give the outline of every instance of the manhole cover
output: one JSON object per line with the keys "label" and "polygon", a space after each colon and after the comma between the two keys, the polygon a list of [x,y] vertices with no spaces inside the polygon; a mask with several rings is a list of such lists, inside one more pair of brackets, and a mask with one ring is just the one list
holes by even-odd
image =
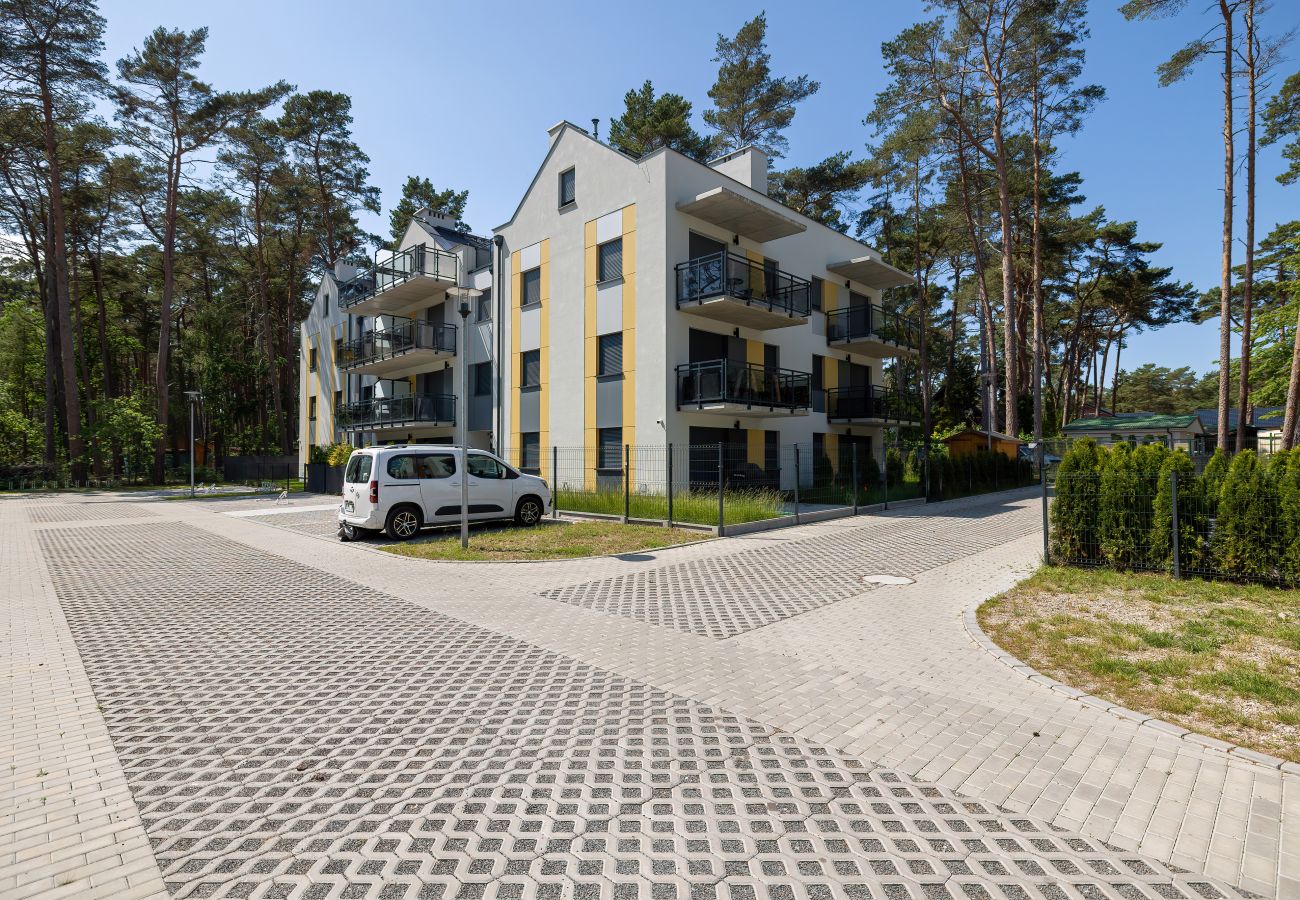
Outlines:
{"label": "manhole cover", "polygon": [[867,584],[888,585],[903,585],[915,583],[913,579],[902,576],[883,574],[869,574],[862,577],[862,581]]}

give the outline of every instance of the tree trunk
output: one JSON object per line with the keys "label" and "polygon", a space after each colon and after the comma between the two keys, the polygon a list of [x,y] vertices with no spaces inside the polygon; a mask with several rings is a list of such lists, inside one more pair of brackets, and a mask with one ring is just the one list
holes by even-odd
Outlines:
{"label": "tree trunk", "polygon": [[1250,372],[1252,341],[1252,314],[1255,235],[1256,119],[1257,89],[1255,16],[1256,0],[1247,0],[1245,8],[1245,33],[1247,88],[1247,111],[1245,261],[1243,276],[1242,346],[1239,379],[1238,402],[1239,414],[1235,448],[1239,452],[1246,448],[1246,431],[1253,418],[1250,402]]}
{"label": "tree trunk", "polygon": [[1039,112],[1041,100],[1035,79],[1033,97],[1035,114],[1032,141],[1032,253],[1031,272],[1033,301],[1033,358],[1032,386],[1033,398],[1033,436],[1036,443],[1038,463],[1042,464],[1043,418],[1043,398],[1042,394],[1044,343],[1044,302],[1042,289],[1041,178],[1042,161],[1041,124]]}
{"label": "tree trunk", "polygon": [[1219,379],[1217,447],[1227,451],[1229,439],[1230,345],[1231,312],[1234,164],[1233,103],[1233,62],[1232,57],[1234,8],[1225,0],[1218,0],[1224,23],[1224,53],[1225,65],[1223,77],[1224,101],[1223,139],[1224,145],[1224,181],[1221,271]]}
{"label": "tree trunk", "polygon": [[1011,189],[1000,124],[994,124],[994,138],[997,149],[997,168],[1002,250],[1001,270],[1002,274],[1004,314],[1004,355],[1005,371],[1004,382],[1005,420],[1004,432],[1014,437],[1019,433],[1018,410],[1018,380],[1019,376],[1018,357],[1017,312],[1014,285],[1014,273],[1012,253],[1013,241],[1011,219]]}
{"label": "tree trunk", "polygon": [[155,372],[155,387],[158,405],[156,420],[163,432],[156,446],[153,477],[156,483],[163,484],[165,479],[165,449],[169,442],[169,386],[168,379],[171,333],[171,317],[174,288],[175,249],[181,154],[174,143],[173,153],[168,166],[168,179],[165,199],[162,256],[163,284],[160,305],[159,338]]}

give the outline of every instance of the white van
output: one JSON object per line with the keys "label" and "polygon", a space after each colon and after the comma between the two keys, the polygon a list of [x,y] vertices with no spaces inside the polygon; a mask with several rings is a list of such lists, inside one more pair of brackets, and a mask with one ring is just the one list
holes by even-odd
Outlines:
{"label": "white van", "polygon": [[[345,469],[342,503],[339,512],[339,537],[346,541],[380,529],[392,540],[406,540],[416,535],[425,526],[453,524],[459,521],[461,501],[462,449],[441,445],[377,446],[353,452]],[[552,503],[551,493],[544,479],[522,473],[488,452],[470,450],[468,456],[468,509],[470,521],[513,519],[522,526],[534,526],[546,515]]]}

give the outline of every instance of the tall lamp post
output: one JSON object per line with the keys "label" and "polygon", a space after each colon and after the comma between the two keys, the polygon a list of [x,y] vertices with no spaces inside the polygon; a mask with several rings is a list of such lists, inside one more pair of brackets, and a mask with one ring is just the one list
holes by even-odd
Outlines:
{"label": "tall lamp post", "polygon": [[197,391],[186,391],[185,394],[189,401],[190,409],[189,445],[190,465],[190,497],[195,498],[195,461],[194,438],[195,409],[201,393]]}
{"label": "tall lamp post", "polygon": [[457,288],[458,310],[461,322],[459,348],[461,376],[460,383],[459,409],[457,415],[459,439],[462,455],[460,522],[460,542],[462,549],[467,549],[469,541],[468,508],[469,504],[468,493],[469,480],[468,455],[468,397],[469,391],[468,368],[468,350],[469,346],[467,324],[472,301],[483,292],[469,288]]}

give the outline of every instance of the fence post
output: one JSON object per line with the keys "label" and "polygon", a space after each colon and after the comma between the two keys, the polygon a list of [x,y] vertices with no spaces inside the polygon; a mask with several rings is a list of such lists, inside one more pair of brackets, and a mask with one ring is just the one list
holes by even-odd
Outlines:
{"label": "fence post", "polygon": [[[888,509],[889,480],[888,473],[888,466],[884,465],[881,470],[883,474],[884,496],[884,510]],[[888,456],[888,448],[886,448],[885,461],[887,464]]]}
{"label": "fence post", "polygon": [[623,524],[627,524],[630,517],[630,445],[625,444],[624,451],[623,483],[624,489],[624,499]]}
{"label": "fence post", "polygon": [[1049,509],[1048,488],[1046,476],[1046,468],[1040,464],[1039,470],[1041,486],[1041,507],[1043,542],[1043,556],[1045,565],[1050,565],[1049,517]]}
{"label": "fence post", "polygon": [[667,446],[667,527],[671,528],[673,521],[673,446],[670,441]]}
{"label": "fence post", "polygon": [[718,494],[717,498],[718,510],[718,535],[723,536],[725,532],[724,517],[724,444],[720,441],[717,446],[717,462]]}
{"label": "fence post", "polygon": [[859,512],[858,491],[859,470],[858,465],[857,444],[855,441],[851,446],[851,468],[850,484],[852,495],[853,514],[856,516]]}
{"label": "fence post", "polygon": [[1173,561],[1173,578],[1182,579],[1179,537],[1178,486],[1177,469],[1171,471],[1171,518]]}
{"label": "fence post", "polygon": [[794,517],[797,525],[800,520],[799,508],[800,506],[800,484],[801,474],[799,445],[795,443],[794,448],[795,474],[794,485]]}
{"label": "fence post", "polygon": [[552,480],[554,485],[552,491],[552,503],[553,519],[559,520],[558,485],[558,449],[554,444],[552,447]]}

